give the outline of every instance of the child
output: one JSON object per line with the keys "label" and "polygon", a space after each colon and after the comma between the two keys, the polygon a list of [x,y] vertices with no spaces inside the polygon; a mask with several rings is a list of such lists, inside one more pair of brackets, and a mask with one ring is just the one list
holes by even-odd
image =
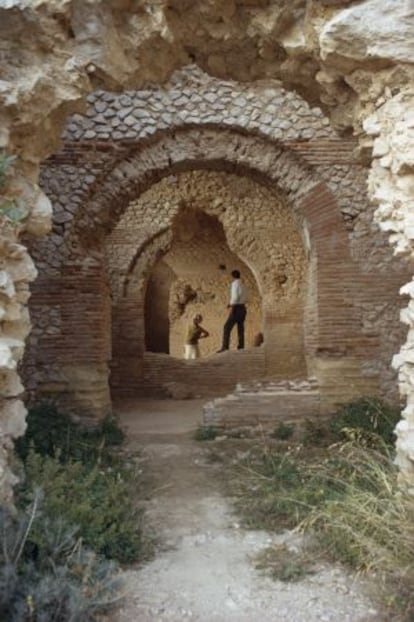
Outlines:
{"label": "child", "polygon": [[185,344],[185,358],[186,360],[199,358],[200,355],[198,343],[199,339],[208,337],[209,333],[200,325],[203,319],[201,315],[197,313],[194,317],[192,322],[188,328]]}

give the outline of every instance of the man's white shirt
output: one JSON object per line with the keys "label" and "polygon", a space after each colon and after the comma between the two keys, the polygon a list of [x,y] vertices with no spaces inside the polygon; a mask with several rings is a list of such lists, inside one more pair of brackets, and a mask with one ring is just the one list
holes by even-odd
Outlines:
{"label": "man's white shirt", "polygon": [[243,304],[247,303],[247,296],[245,288],[242,284],[240,279],[236,279],[231,283],[230,294],[230,305]]}

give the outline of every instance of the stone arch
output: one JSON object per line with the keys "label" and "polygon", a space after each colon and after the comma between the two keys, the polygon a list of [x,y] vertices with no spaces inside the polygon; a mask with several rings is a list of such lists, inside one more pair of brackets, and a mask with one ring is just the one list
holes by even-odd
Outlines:
{"label": "stone arch", "polygon": [[[166,238],[158,237],[158,251],[149,256],[142,244],[136,251],[132,243],[130,254],[123,243],[122,234],[123,230],[146,229],[148,215],[158,212],[151,198],[151,189],[138,200],[143,212],[132,203],[114,231],[108,238],[108,247],[118,243],[111,254],[118,266],[129,263],[129,268],[125,271],[129,280],[128,289],[124,288],[125,297],[146,300],[148,279],[160,261],[165,261],[174,272],[176,279],[171,291],[169,313],[172,329],[170,337],[171,355],[182,359],[185,333],[188,322],[195,313],[202,313],[208,322],[211,338],[202,344],[202,354],[206,356],[216,352],[220,346],[224,311],[228,302],[229,270],[232,266],[242,271],[245,284],[249,292],[249,311],[246,323],[246,345],[250,347],[257,332],[262,330],[262,302],[257,281],[246,264],[239,245],[234,240],[230,244],[227,236],[229,232],[215,210],[206,210],[204,204],[194,204],[192,191],[186,197],[172,192],[168,177],[162,187],[171,202],[175,204],[167,220],[162,216],[164,222],[168,222],[171,233],[166,244]],[[136,341],[136,356],[145,358],[145,348],[138,332],[134,331],[130,336],[130,342]],[[125,371],[123,384],[132,383],[136,386],[142,383],[142,379],[125,380],[129,367],[127,360],[123,365]],[[114,324],[117,324],[118,306],[124,306],[126,300],[113,301]],[[122,325],[119,330],[128,325],[127,317],[122,315]],[[206,174],[202,172],[194,183],[195,187]],[[134,322],[135,308],[129,307],[132,317],[130,323]],[[177,177],[188,179],[189,175],[184,174]],[[121,350],[116,355],[125,359]],[[227,174],[220,173],[221,177],[230,178]],[[212,172],[209,177],[213,177],[218,174]],[[219,264],[223,261],[227,268]],[[153,189],[158,191],[158,185]],[[240,178],[233,176],[236,181]]]}
{"label": "stone arch", "polygon": [[[65,233],[69,236],[93,238],[99,243],[112,227],[130,201],[162,178],[171,173],[200,168],[216,170],[220,169],[249,176],[268,186],[276,185],[285,194],[299,218],[306,218],[306,213],[301,208],[304,197],[317,185],[323,186],[328,194],[332,194],[326,185],[318,179],[308,163],[286,147],[264,136],[247,134],[238,128],[227,129],[209,127],[183,127],[173,132],[160,132],[150,140],[131,146],[114,165],[110,172],[106,171],[102,179],[97,182],[87,203],[88,209],[76,210],[73,222],[69,222]],[[332,195],[336,219],[340,223],[341,217],[335,200]]]}
{"label": "stone arch", "polygon": [[[349,303],[361,281],[361,275],[350,256],[348,239],[339,207],[334,195],[307,162],[285,145],[276,144],[265,136],[247,134],[243,129],[224,129],[209,127],[183,127],[174,131],[159,132],[138,144],[131,144],[115,158],[115,166],[106,169],[101,179],[95,180],[93,193],[88,202],[75,212],[74,217],[65,223],[65,267],[63,272],[73,270],[83,261],[83,239],[88,240],[88,246],[99,265],[102,243],[132,199],[169,174],[193,170],[220,170],[249,177],[269,188],[277,189],[284,194],[303,234],[304,243],[308,244],[309,270],[306,310],[306,352],[308,372],[317,376],[321,383],[325,383],[322,359],[327,361],[328,374],[325,409],[330,406],[340,386],[345,392],[351,378],[353,391],[358,393],[360,384],[367,386],[367,378],[360,378],[362,360],[368,356],[374,356],[375,343],[363,349],[357,345],[357,331],[353,307]],[[127,353],[132,348],[127,333],[118,343]],[[143,374],[142,362],[138,361],[134,349],[134,374]],[[143,332],[143,325],[139,323],[130,329]],[[116,378],[117,370],[112,367],[112,377]],[[344,364],[349,366],[344,374]],[[332,362],[336,364],[334,372]]]}
{"label": "stone arch", "polygon": [[[393,240],[399,247],[412,252],[410,210],[402,207],[412,205],[412,190],[404,175],[412,168],[411,149],[403,147],[409,131],[409,112],[413,102],[411,59],[407,53],[407,3],[399,1],[385,31],[375,30],[380,3],[359,3],[344,10],[343,3],[331,2],[332,10],[324,11],[310,5],[298,12],[287,6],[287,14],[294,27],[288,36],[282,24],[285,19],[285,11],[270,14],[275,28],[259,27],[269,22],[268,7],[237,6],[230,29],[216,27],[218,4],[213,2],[205,13],[205,2],[181,8],[175,2],[172,20],[167,19],[162,6],[142,14],[146,27],[131,28],[128,6],[66,4],[57,18],[54,11],[22,6],[2,9],[2,23],[5,38],[13,42],[18,31],[27,27],[42,44],[42,50],[33,45],[33,37],[25,37],[18,51],[10,44],[11,55],[7,63],[3,143],[22,155],[22,167],[35,179],[37,162],[57,144],[63,115],[77,106],[84,93],[98,86],[113,88],[137,86],[144,81],[165,80],[174,68],[192,59],[212,74],[244,80],[280,78],[287,87],[300,89],[310,101],[324,101],[340,124],[345,117],[359,131],[364,121],[363,141],[375,143],[374,163],[371,176],[371,197],[379,204],[378,219],[384,221],[384,229],[396,231]],[[401,389],[409,397],[408,421],[401,449],[404,466],[412,480],[413,377],[409,341],[395,364],[402,365]],[[11,362],[4,366],[6,377],[6,395],[18,396],[20,386],[14,370],[19,354],[9,353]],[[38,66],[40,57],[48,75],[40,76],[31,93],[27,91],[27,63]],[[5,407],[8,416],[16,421],[21,419],[20,402],[12,412],[10,398]],[[396,110],[401,123],[389,123],[390,111]],[[91,17],[98,24],[97,35],[88,31]],[[38,205],[32,206],[31,226],[34,231]],[[370,22],[375,27],[372,31],[354,26]],[[23,335],[20,316],[15,326],[19,335]],[[405,311],[405,321],[411,326],[410,308]],[[395,192],[402,194],[402,200],[394,205]],[[153,61],[154,41],[160,55]],[[48,221],[49,211],[43,210],[44,223]],[[307,36],[310,30],[316,34],[310,41]],[[405,290],[411,296],[413,289],[409,284]],[[32,130],[34,139],[28,141],[27,136]],[[398,35],[394,42],[390,33]],[[21,81],[22,89],[14,82]],[[374,118],[368,118],[375,109]]]}

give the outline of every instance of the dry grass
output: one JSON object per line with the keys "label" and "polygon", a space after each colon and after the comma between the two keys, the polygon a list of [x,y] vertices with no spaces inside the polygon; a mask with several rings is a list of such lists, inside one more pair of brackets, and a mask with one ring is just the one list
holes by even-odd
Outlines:
{"label": "dry grass", "polygon": [[[381,438],[371,434],[355,432],[353,440],[324,447],[305,447],[301,445],[275,448],[263,443],[249,451],[246,458],[238,463],[232,483],[232,494],[245,526],[268,529],[279,532],[287,527],[299,530],[311,537],[325,557],[339,561],[374,578],[384,603],[393,608],[390,617],[398,610],[399,619],[414,621],[414,499],[399,488],[393,450]],[[305,561],[299,558],[286,565],[279,551],[260,560],[278,578],[299,576],[307,570]]]}

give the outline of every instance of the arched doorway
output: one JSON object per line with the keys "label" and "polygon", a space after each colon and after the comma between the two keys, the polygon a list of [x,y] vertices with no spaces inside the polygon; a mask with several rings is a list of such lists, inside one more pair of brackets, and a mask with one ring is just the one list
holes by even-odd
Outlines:
{"label": "arched doorway", "polygon": [[[203,315],[203,322],[210,334],[210,338],[200,343],[201,357],[212,355],[220,346],[221,333],[228,303],[229,277],[230,269],[240,269],[248,295],[248,313],[245,326],[247,347],[253,346],[255,335],[263,330],[261,312],[261,298],[255,278],[247,266],[228,246],[223,226],[217,217],[207,214],[201,210],[187,207],[179,210],[172,223],[172,241],[170,247],[161,260],[157,262],[147,280],[145,295],[145,330],[147,351],[168,353],[177,358],[183,358],[183,346],[187,329],[195,314]],[[161,331],[163,336],[163,347],[159,347]]]}

